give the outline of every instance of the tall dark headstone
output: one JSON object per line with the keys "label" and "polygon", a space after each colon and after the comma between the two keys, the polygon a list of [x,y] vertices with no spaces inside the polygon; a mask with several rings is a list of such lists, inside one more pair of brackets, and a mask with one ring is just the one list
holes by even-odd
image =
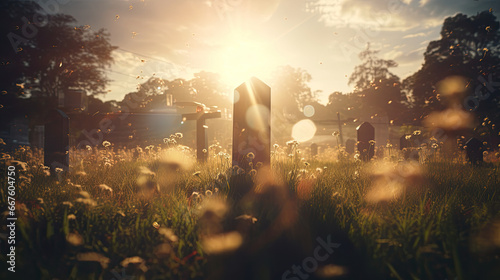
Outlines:
{"label": "tall dark headstone", "polygon": [[348,139],[345,144],[346,145],[346,149],[345,149],[347,153],[352,154],[354,153],[355,149],[355,147],[356,141],[352,139]]}
{"label": "tall dark headstone", "polygon": [[400,140],[400,144],[399,146],[400,150],[411,147],[411,144],[409,138],[412,136],[409,134],[405,134],[401,136]]}
{"label": "tall dark headstone", "polygon": [[481,141],[474,137],[469,139],[466,143],[466,152],[468,160],[471,164],[476,165],[477,165],[483,162],[483,145]]}
{"label": "tall dark headstone", "polygon": [[55,109],[50,112],[46,121],[45,128],[44,157],[44,164],[50,168],[52,174],[56,174],[54,172],[56,168],[60,168],[64,171],[69,171],[69,118],[65,113],[58,109]]}
{"label": "tall dark headstone", "polygon": [[248,164],[246,157],[249,153],[254,153],[253,163],[261,162],[265,165],[270,165],[270,157],[271,143],[270,139],[271,131],[270,123],[271,93],[270,87],[255,77],[253,77],[238,87],[234,90],[233,129],[233,143],[232,160],[233,166],[238,165],[244,169]]}
{"label": "tall dark headstone", "polygon": [[361,159],[365,161],[369,161],[374,156],[374,152],[375,144],[374,146],[375,132],[374,128],[369,122],[364,122],[356,128],[357,132],[357,136],[358,142],[357,146],[360,153]]}
{"label": "tall dark headstone", "polygon": [[316,143],[312,143],[310,147],[311,151],[311,156],[313,157],[317,155],[318,153],[318,145]]}

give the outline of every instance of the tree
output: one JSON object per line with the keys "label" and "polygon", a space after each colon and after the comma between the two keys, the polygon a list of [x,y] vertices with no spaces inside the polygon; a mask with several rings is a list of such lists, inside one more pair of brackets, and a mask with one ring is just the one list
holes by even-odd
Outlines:
{"label": "tree", "polygon": [[389,68],[397,67],[397,63],[392,60],[385,60],[377,57],[378,51],[370,49],[369,43],[366,49],[359,54],[361,64],[355,67],[354,71],[349,78],[349,85],[355,85],[353,102],[361,117],[368,117],[378,115],[386,115],[392,120],[396,122],[402,121],[402,117],[405,99],[404,94],[401,93],[399,77],[390,72]]}
{"label": "tree", "polygon": [[0,72],[2,76],[0,84],[0,90],[14,95],[29,97],[47,97],[54,100],[59,91],[72,87],[81,88],[92,94],[103,94],[108,80],[103,72],[113,61],[111,54],[115,47],[109,43],[109,34],[103,29],[95,31],[89,26],[76,26],[76,21],[72,16],[61,14],[45,14],[40,6],[33,1],[3,1],[0,5],[0,36],[9,40],[2,40]]}
{"label": "tree", "polygon": [[[425,61],[421,68],[414,74],[404,81],[405,87],[411,95],[412,106],[420,112],[420,118],[427,116],[431,111],[444,109],[446,106],[444,96],[439,94],[437,87],[439,82],[450,76],[461,76],[467,80],[467,91],[462,100],[465,108],[476,112],[480,119],[488,118],[499,120],[499,95],[497,83],[500,82],[500,71],[498,67],[500,63],[500,40],[499,23],[491,11],[484,11],[476,15],[469,17],[463,14],[459,14],[446,18],[442,26],[440,39],[430,42],[424,55]],[[474,101],[468,105],[467,101]]]}
{"label": "tree", "polygon": [[318,100],[307,84],[311,79],[311,75],[306,71],[299,68],[294,68],[290,66],[283,66],[278,68],[271,83],[272,93],[272,104],[274,111],[278,112],[283,115],[289,116],[291,118],[296,118],[300,116],[303,108],[306,103]]}
{"label": "tree", "polygon": [[204,104],[208,106],[216,106],[224,108],[231,108],[232,106],[231,98],[232,94],[232,90],[229,90],[221,81],[220,75],[210,72],[203,71],[194,74],[194,78],[190,80],[190,84],[194,91],[194,98],[199,102]]}

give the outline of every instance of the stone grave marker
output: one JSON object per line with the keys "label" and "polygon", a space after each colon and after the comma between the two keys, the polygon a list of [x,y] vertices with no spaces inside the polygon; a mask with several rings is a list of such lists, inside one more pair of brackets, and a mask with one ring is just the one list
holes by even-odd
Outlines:
{"label": "stone grave marker", "polygon": [[375,138],[375,132],[374,128],[369,122],[364,122],[356,128],[357,132],[357,136],[358,142],[357,146],[360,153],[361,159],[365,161],[369,161],[374,155],[374,150],[375,146],[373,142]]}
{"label": "stone grave marker", "polygon": [[206,162],[208,158],[208,150],[206,127],[206,119],[221,118],[221,111],[211,112],[206,112],[203,106],[197,106],[196,113],[186,114],[182,115],[183,119],[188,120],[196,120],[196,135],[197,157],[198,162]]}
{"label": "stone grave marker", "polygon": [[405,134],[401,136],[400,141],[399,149],[402,150],[406,148],[410,148],[411,146],[410,140],[406,138],[409,136],[411,136],[411,134]]}
{"label": "stone grave marker", "polygon": [[466,152],[468,160],[471,164],[476,165],[477,165],[483,162],[483,145],[481,141],[476,138],[472,137],[466,143]]}
{"label": "stone grave marker", "polygon": [[234,94],[233,121],[233,139],[232,164],[245,168],[249,165],[246,157],[249,153],[253,153],[255,158],[251,161],[255,164],[260,162],[264,165],[270,165],[270,157],[271,143],[270,139],[271,131],[270,121],[271,95],[271,88],[257,78],[253,77],[235,89]]}
{"label": "stone grave marker", "polygon": [[69,117],[62,111],[58,109],[54,109],[49,114],[46,121],[45,128],[44,155],[44,165],[50,167],[51,174],[55,174],[55,169],[60,168],[64,171],[69,171]]}
{"label": "stone grave marker", "polygon": [[352,154],[354,153],[355,149],[356,141],[352,139],[348,139],[346,142],[346,149],[345,149],[347,153]]}
{"label": "stone grave marker", "polygon": [[317,155],[318,155],[318,145],[316,143],[312,143],[310,147],[311,151],[311,156],[313,157]]}

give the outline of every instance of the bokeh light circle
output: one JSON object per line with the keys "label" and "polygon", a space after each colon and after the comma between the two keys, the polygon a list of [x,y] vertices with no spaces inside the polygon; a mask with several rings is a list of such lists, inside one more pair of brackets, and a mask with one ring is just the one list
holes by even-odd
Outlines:
{"label": "bokeh light circle", "polygon": [[314,116],[315,112],[315,108],[311,105],[305,105],[303,109],[303,113],[306,117],[310,117]]}
{"label": "bokeh light circle", "polygon": [[292,138],[295,140],[299,142],[304,142],[309,140],[313,138],[315,134],[317,129],[313,121],[312,121],[308,119],[305,119],[298,122],[293,126],[292,131]]}

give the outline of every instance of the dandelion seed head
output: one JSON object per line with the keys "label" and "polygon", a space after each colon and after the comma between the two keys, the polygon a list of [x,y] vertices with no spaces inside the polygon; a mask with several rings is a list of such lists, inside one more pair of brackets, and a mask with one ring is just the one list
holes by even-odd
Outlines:
{"label": "dandelion seed head", "polygon": [[76,233],[69,233],[66,237],[67,242],[73,246],[79,246],[83,244],[83,238],[80,234]]}
{"label": "dandelion seed head", "polygon": [[202,245],[204,250],[207,254],[211,254],[215,255],[233,252],[241,246],[243,239],[241,235],[237,232],[228,232],[230,233],[218,234],[220,235],[210,236],[202,239]]}
{"label": "dandelion seed head", "polygon": [[104,269],[107,268],[110,261],[110,259],[106,257],[99,253],[93,252],[88,252],[84,253],[81,253],[77,254],[77,259],[78,261],[87,262],[87,261],[92,262],[99,262]]}

